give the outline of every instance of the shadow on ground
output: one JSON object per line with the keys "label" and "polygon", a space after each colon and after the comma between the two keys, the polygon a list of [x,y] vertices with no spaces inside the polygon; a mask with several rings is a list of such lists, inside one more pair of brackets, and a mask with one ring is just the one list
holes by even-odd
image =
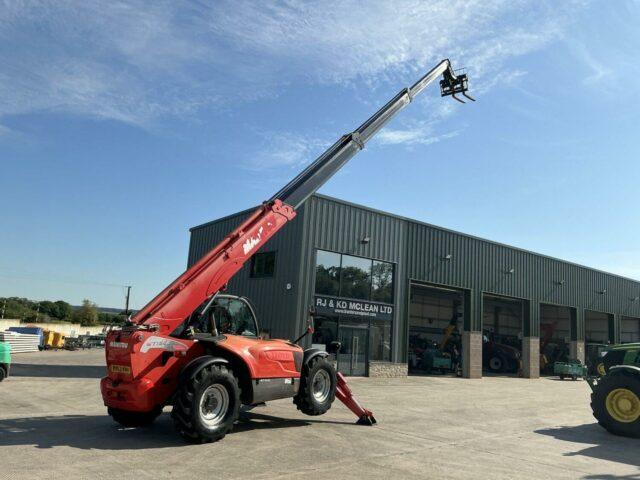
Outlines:
{"label": "shadow on ground", "polygon": [[[38,448],[50,448],[58,446],[66,446],[82,449],[117,450],[133,450],[182,446],[187,445],[174,429],[169,413],[165,413],[149,427],[136,429],[119,427],[106,415],[77,415],[33,417],[0,420],[0,446],[34,446]],[[353,425],[352,423],[315,420],[286,419],[252,412],[242,414],[231,435],[255,430],[287,428],[307,426],[313,423],[328,423]]]}
{"label": "shadow on ground", "polygon": [[12,363],[10,374],[14,377],[42,377],[75,378],[100,378],[106,376],[106,367],[98,365],[58,365],[32,364]]}
{"label": "shadow on ground", "polygon": [[[610,434],[596,423],[573,426],[568,426],[536,430],[535,433],[549,436],[568,442],[589,444],[589,447],[573,452],[564,454],[568,456],[583,456],[640,467],[640,439],[620,437]],[[583,478],[596,479],[610,479],[617,478],[640,479],[640,471],[639,474],[624,477],[610,476],[588,476]]]}

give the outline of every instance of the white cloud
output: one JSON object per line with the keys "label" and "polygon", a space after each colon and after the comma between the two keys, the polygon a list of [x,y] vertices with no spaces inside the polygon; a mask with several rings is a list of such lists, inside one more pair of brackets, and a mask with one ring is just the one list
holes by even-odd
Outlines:
{"label": "white cloud", "polygon": [[458,130],[442,134],[434,134],[432,126],[426,125],[419,125],[411,128],[399,130],[384,129],[379,133],[377,138],[378,142],[384,145],[392,145],[396,144],[415,145],[415,144],[428,145],[458,136],[461,131]]}
{"label": "white cloud", "polygon": [[329,145],[326,141],[311,137],[307,135],[302,135],[291,132],[265,132],[260,134],[264,139],[258,150],[251,156],[251,160],[245,163],[244,167],[249,170],[260,171],[267,169],[286,167],[296,169],[302,165],[307,164],[325,150]]}
{"label": "white cloud", "polygon": [[[342,84],[376,86],[388,82],[409,82],[442,57],[449,56],[457,65],[470,67],[474,88],[490,88],[493,78],[509,58],[531,52],[562,36],[574,2],[529,2],[521,0],[436,0],[421,3],[411,0],[358,2],[333,0],[316,4],[293,0],[279,3],[232,1],[201,3],[117,1],[109,2],[66,1],[48,2],[11,2],[3,4],[0,15],[0,117],[41,111],[62,112],[111,119],[145,127],[167,116],[191,117],[203,109],[277,93],[290,83]],[[293,157],[282,156],[280,160],[286,163]]]}

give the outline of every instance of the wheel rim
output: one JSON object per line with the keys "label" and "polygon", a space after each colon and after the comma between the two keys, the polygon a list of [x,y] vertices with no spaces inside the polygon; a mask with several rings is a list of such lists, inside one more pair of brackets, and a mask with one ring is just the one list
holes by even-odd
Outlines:
{"label": "wheel rim", "polygon": [[210,428],[217,426],[223,422],[229,406],[229,395],[227,390],[222,384],[213,384],[205,390],[200,400],[199,410],[201,419],[204,424]]}
{"label": "wheel rim", "polygon": [[607,411],[612,418],[619,422],[626,423],[632,423],[640,418],[640,400],[636,394],[630,390],[625,388],[619,388],[610,392],[606,399],[606,405]]}
{"label": "wheel rim", "polygon": [[313,388],[312,387],[313,396],[315,400],[321,403],[327,400],[331,387],[331,379],[329,373],[323,369],[319,369],[314,376],[312,384]]}
{"label": "wheel rim", "polygon": [[494,357],[490,359],[489,365],[491,370],[500,370],[502,367],[502,361],[499,357]]}

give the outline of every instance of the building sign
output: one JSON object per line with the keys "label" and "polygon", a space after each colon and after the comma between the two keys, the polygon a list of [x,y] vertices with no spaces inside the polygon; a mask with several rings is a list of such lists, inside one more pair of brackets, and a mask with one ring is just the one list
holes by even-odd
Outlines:
{"label": "building sign", "polygon": [[345,299],[316,295],[314,304],[318,315],[331,316],[338,316],[336,315],[355,317],[360,317],[364,319],[385,320],[391,321],[393,317],[393,312],[394,306],[390,305],[359,300]]}

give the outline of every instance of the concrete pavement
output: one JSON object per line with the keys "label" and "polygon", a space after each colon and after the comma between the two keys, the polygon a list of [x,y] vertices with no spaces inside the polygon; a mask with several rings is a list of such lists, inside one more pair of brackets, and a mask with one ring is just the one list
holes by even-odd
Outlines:
{"label": "concrete pavement", "polygon": [[355,426],[352,414],[338,402],[323,417],[306,417],[298,412],[289,400],[276,401],[253,411],[221,442],[205,445],[186,445],[174,431],[168,410],[148,429],[121,429],[110,420],[101,401],[98,383],[104,369],[103,350],[14,355],[14,375],[0,385],[0,478],[13,479],[121,479],[204,478],[290,479],[306,476],[333,478],[465,478],[572,478],[640,478],[640,441],[612,436],[595,424],[589,406],[589,388],[586,382],[559,381],[550,377],[536,380],[494,377],[472,380],[444,377],[410,377],[406,379],[350,379],[350,384],[364,405],[374,411],[380,424],[374,427]]}

